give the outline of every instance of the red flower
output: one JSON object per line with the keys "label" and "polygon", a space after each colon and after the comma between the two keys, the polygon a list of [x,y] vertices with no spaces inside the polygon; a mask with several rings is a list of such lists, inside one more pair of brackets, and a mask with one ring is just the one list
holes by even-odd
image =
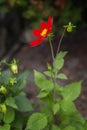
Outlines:
{"label": "red flower", "polygon": [[42,43],[41,42],[49,35],[49,33],[53,32],[52,31],[53,19],[50,15],[48,18],[48,22],[47,23],[45,22],[41,22],[40,25],[40,30],[37,29],[33,30],[33,34],[39,39],[33,40],[35,41],[30,42],[30,46],[32,46],[33,47],[38,45]]}

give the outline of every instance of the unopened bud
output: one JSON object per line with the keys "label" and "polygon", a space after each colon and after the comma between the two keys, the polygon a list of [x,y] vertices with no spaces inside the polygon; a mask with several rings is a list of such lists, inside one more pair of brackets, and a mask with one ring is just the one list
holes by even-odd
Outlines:
{"label": "unopened bud", "polygon": [[0,89],[0,93],[1,93],[5,95],[7,94],[7,89],[2,85]]}
{"label": "unopened bud", "polygon": [[68,23],[70,24],[63,26],[66,28],[67,32],[72,32],[73,30],[73,28],[77,27],[75,26],[70,22]]}
{"label": "unopened bud", "polygon": [[1,106],[1,110],[5,115],[7,111],[7,108],[5,104],[2,104]]}
{"label": "unopened bud", "polygon": [[13,74],[17,74],[18,72],[18,66],[16,60],[13,60],[13,61],[10,66],[10,68]]}
{"label": "unopened bud", "polygon": [[9,81],[12,86],[16,83],[17,83],[17,82],[16,78],[10,78],[10,81]]}

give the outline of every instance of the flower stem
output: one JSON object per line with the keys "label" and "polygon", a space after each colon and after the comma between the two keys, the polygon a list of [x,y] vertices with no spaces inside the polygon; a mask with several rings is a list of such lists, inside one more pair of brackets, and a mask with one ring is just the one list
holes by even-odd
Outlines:
{"label": "flower stem", "polygon": [[49,40],[51,52],[53,63],[53,68],[51,72],[51,78],[53,82],[54,87],[53,90],[53,98],[54,104],[56,99],[55,84],[56,82],[55,74],[53,74],[53,70],[55,69],[55,60],[54,53],[53,49],[52,42],[53,41]]}
{"label": "flower stem", "polygon": [[[54,53],[52,43],[53,42],[49,39],[50,46],[51,52],[53,63],[54,63]],[[54,66],[54,64],[52,65]]]}
{"label": "flower stem", "polygon": [[65,27],[60,38],[59,43],[56,54],[57,55],[60,49],[61,43],[65,33],[66,28]]}

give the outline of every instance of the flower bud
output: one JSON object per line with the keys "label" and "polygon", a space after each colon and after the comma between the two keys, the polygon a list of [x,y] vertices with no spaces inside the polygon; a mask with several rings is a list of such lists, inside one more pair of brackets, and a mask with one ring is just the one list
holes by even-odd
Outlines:
{"label": "flower bud", "polygon": [[1,93],[5,95],[7,94],[7,89],[2,85],[0,89],[0,93]]}
{"label": "flower bud", "polygon": [[11,65],[10,68],[13,74],[17,74],[18,72],[18,66],[15,60]]}
{"label": "flower bud", "polygon": [[72,32],[72,27],[70,26],[71,27],[67,27],[67,32]]}
{"label": "flower bud", "polygon": [[7,111],[7,108],[5,104],[2,104],[1,106],[1,110],[5,115]]}
{"label": "flower bud", "polygon": [[70,22],[68,23],[70,24],[63,26],[66,28],[67,32],[72,32],[73,30],[73,28],[77,27],[75,26]]}
{"label": "flower bud", "polygon": [[12,86],[16,83],[17,83],[17,82],[16,78],[10,78],[10,81],[9,81]]}

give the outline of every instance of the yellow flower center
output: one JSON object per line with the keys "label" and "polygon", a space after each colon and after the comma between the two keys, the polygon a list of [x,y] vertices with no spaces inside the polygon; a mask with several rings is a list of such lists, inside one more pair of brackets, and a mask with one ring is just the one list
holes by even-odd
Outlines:
{"label": "yellow flower center", "polygon": [[47,29],[45,29],[41,32],[41,36],[45,37],[44,36],[46,35],[47,31]]}

